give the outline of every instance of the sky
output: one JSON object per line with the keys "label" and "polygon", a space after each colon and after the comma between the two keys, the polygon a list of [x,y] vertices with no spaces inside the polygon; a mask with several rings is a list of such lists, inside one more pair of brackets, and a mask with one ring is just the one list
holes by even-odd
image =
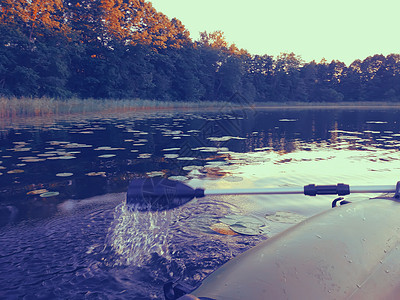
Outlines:
{"label": "sky", "polygon": [[175,17],[180,20],[190,32],[192,39],[197,40],[199,36],[199,32],[221,30],[229,43],[235,43],[238,48],[244,48],[252,54],[262,55],[266,54],[276,56],[283,52],[293,52],[307,62],[314,60],[318,63],[323,57],[329,62],[334,59],[344,62],[348,65],[356,59],[364,59],[375,54],[387,55],[393,53],[400,53],[400,0],[246,0],[203,0],[199,1],[183,0],[150,0],[155,9],[171,18]]}

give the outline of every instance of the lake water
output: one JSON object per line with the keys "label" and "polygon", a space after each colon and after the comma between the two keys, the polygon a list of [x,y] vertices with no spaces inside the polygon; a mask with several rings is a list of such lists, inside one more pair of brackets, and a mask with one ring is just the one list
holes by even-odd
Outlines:
{"label": "lake water", "polygon": [[[125,205],[125,192],[130,181],[135,178],[161,176],[183,181],[194,187],[215,188],[291,187],[309,184],[334,184],[342,182],[352,185],[395,184],[400,178],[400,132],[399,109],[276,109],[270,110],[242,109],[218,111],[143,112],[36,119],[9,122],[0,120],[0,299],[163,299],[162,286],[169,281],[181,281],[194,286],[224,262],[300,220],[330,208],[333,196],[308,197],[304,196],[233,196],[208,197],[191,202],[178,209],[156,213],[131,211]],[[221,234],[211,229],[228,215],[250,216],[262,222],[256,234]],[[277,212],[292,213],[282,220],[266,217]],[[370,195],[349,195],[347,200],[358,201]],[[225,226],[219,232],[231,233]]]}

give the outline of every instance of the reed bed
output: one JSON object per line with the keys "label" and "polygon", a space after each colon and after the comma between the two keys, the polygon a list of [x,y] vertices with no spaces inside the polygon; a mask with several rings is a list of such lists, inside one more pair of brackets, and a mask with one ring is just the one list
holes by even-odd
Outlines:
{"label": "reed bed", "polygon": [[195,108],[232,107],[232,104],[225,102],[204,101],[192,102],[161,101],[137,99],[116,100],[86,99],[79,99],[75,98],[66,100],[61,100],[49,98],[10,98],[0,97],[0,118],[27,117],[40,116],[63,115],[85,113],[108,111],[129,111],[144,110],[190,108]]}

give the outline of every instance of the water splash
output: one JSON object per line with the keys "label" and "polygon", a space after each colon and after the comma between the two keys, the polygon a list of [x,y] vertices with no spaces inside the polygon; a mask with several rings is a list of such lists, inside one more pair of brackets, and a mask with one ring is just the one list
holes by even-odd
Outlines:
{"label": "water splash", "polygon": [[176,218],[176,214],[173,210],[167,211],[150,211],[146,212],[134,210],[124,204],[121,204],[115,208],[114,219],[110,227],[106,240],[107,246],[111,247],[117,256],[113,264],[122,266],[127,265],[134,265],[138,267],[145,266],[150,260],[154,253],[170,262],[171,256],[169,249],[169,243],[171,234],[170,227]]}

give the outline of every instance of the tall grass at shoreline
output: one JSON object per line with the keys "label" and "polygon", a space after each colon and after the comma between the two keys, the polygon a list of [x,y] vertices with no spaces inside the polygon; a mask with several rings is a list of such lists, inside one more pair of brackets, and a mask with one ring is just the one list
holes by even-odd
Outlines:
{"label": "tall grass at shoreline", "polygon": [[234,106],[225,102],[202,101],[194,102],[183,102],[167,101],[145,100],[139,99],[117,100],[85,99],[75,99],[62,100],[47,98],[10,98],[0,97],[0,118],[26,117],[39,116],[62,115],[97,112],[110,111],[129,111],[142,110],[163,109],[186,108],[201,108]]}
{"label": "tall grass at shoreline", "polygon": [[[82,99],[74,98],[66,100],[61,100],[49,98],[12,98],[0,97],[0,118],[3,119],[23,117],[48,116],[53,116],[75,114],[99,112],[122,112],[152,110],[173,109],[198,109],[217,108],[226,109],[242,108],[249,105],[248,103],[234,103],[218,101],[202,101],[192,102],[147,100],[139,99],[113,100],[91,99]],[[251,106],[254,109],[279,109],[302,108],[349,108],[360,109],[364,108],[389,107],[400,108],[400,102],[380,102],[339,102],[335,103],[319,102],[312,102],[308,103],[302,102],[258,102]]]}

